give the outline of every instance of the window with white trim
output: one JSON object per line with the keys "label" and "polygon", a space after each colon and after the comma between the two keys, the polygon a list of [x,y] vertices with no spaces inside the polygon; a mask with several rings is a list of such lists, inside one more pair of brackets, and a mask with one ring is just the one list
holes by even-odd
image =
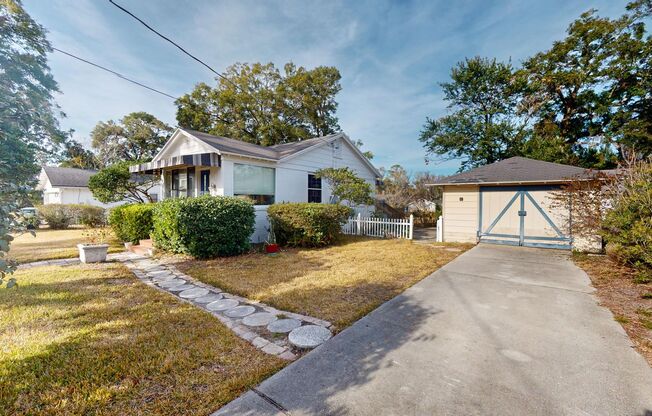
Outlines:
{"label": "window with white trim", "polygon": [[322,201],[322,181],[320,177],[316,177],[316,175],[312,174],[308,174],[308,202],[321,203]]}

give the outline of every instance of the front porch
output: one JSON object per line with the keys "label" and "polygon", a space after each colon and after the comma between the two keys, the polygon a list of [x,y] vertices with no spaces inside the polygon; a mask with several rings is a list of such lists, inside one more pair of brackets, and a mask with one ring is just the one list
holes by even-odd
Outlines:
{"label": "front porch", "polygon": [[135,173],[153,175],[160,177],[162,188],[162,199],[185,197],[194,197],[207,194],[214,195],[224,195],[223,187],[218,185],[220,181],[220,169],[222,165],[221,155],[214,153],[201,153],[203,154],[182,155],[141,164],[130,167],[130,172]]}

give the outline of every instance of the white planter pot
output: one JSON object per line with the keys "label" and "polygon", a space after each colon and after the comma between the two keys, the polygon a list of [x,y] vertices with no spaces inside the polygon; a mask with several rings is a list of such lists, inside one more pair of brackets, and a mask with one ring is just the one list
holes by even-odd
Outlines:
{"label": "white planter pot", "polygon": [[109,244],[95,244],[91,245],[83,244],[78,244],[77,246],[79,250],[79,258],[82,263],[91,263],[102,262],[106,261]]}

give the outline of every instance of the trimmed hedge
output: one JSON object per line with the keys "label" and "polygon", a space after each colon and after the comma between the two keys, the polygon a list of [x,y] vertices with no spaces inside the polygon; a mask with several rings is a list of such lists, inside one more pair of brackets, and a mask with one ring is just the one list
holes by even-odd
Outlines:
{"label": "trimmed hedge", "polygon": [[272,205],[268,208],[267,212],[275,234],[277,242],[282,245],[302,247],[316,247],[329,245],[337,241],[342,235],[341,228],[352,214],[352,210],[348,207],[336,204],[304,203],[282,203]]}
{"label": "trimmed hedge", "polygon": [[153,231],[153,215],[155,204],[128,204],[113,208],[109,214],[109,223],[118,239],[125,242],[130,242],[137,244],[140,240],[149,239]]}
{"label": "trimmed hedge", "polygon": [[71,208],[76,216],[77,222],[85,226],[92,228],[102,227],[106,225],[106,210],[101,207],[83,204],[76,205],[71,205]]}
{"label": "trimmed hedge", "polygon": [[240,198],[205,195],[193,198],[168,199],[156,204],[154,215],[154,226],[153,235],[155,247],[176,253],[188,254],[198,258],[208,258],[241,254],[249,250],[250,246],[250,237],[254,230],[255,216],[253,204]]}

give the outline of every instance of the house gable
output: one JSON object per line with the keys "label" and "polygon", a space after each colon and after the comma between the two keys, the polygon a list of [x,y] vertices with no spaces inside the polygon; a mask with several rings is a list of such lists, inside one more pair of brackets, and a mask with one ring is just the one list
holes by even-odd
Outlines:
{"label": "house gable", "polygon": [[156,156],[152,160],[152,162],[169,158],[176,156],[209,153],[215,153],[217,150],[186,132],[180,129],[177,129]]}

